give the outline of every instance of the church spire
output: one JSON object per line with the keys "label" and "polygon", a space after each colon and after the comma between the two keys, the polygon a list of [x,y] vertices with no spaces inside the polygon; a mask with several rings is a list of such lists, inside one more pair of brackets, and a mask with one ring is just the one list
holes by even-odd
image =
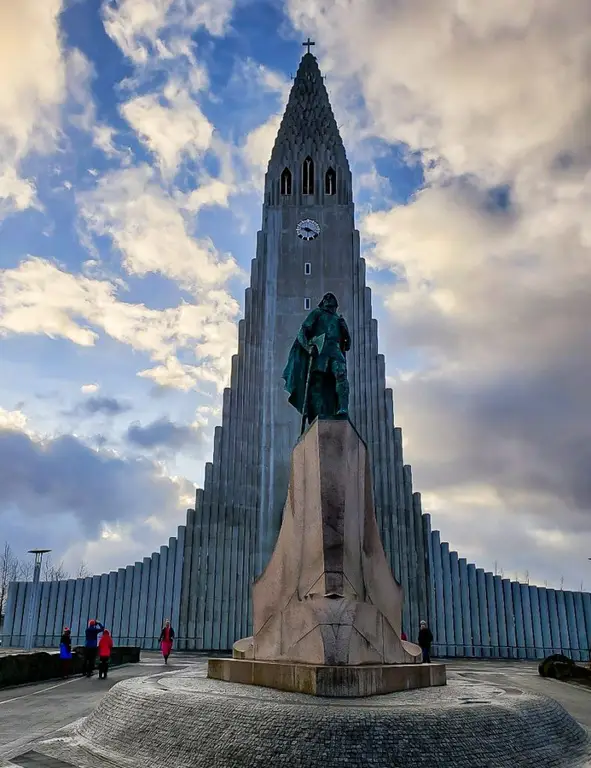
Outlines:
{"label": "church spire", "polygon": [[285,203],[310,194],[313,188],[316,203],[325,202],[325,196],[340,204],[351,202],[351,176],[345,150],[316,58],[308,51],[314,43],[309,40],[304,44],[308,49],[301,60],[273,148],[267,172],[265,199],[268,204]]}

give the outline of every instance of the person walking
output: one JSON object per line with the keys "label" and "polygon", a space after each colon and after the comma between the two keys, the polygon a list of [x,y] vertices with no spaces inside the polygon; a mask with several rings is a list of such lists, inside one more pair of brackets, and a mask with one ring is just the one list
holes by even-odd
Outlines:
{"label": "person walking", "polygon": [[67,679],[70,673],[71,669],[72,652],[71,647],[71,630],[67,627],[63,627],[63,633],[60,640],[60,658],[62,661],[62,678]]}
{"label": "person walking", "polygon": [[99,679],[106,679],[111,652],[113,645],[113,641],[109,630],[105,629],[98,643],[98,651],[99,663],[98,667],[99,673]]}
{"label": "person walking", "polygon": [[92,618],[88,623],[85,634],[84,662],[82,674],[89,678],[93,675],[97,653],[98,635],[104,631],[104,626],[99,622]]}
{"label": "person walking", "polygon": [[167,619],[164,624],[159,639],[162,654],[166,665],[168,663],[168,659],[172,649],[173,642],[175,635],[173,628],[170,625],[170,621]]}
{"label": "person walking", "polygon": [[433,635],[426,622],[424,620],[420,622],[420,628],[418,636],[418,644],[422,651],[422,663],[431,663],[430,653],[431,645],[433,641]]}

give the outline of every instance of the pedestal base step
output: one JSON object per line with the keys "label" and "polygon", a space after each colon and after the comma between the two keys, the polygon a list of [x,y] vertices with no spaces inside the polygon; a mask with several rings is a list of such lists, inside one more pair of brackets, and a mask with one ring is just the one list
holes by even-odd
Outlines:
{"label": "pedestal base step", "polygon": [[210,658],[208,662],[208,677],[220,681],[267,687],[285,691],[308,694],[315,696],[344,698],[363,697],[435,686],[446,685],[446,666],[440,663],[422,664],[344,666],[325,666],[297,663],[244,660],[229,658]]}

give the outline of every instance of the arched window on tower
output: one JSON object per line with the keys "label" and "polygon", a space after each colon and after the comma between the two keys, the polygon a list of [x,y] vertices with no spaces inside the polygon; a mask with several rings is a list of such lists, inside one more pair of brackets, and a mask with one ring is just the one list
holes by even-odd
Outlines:
{"label": "arched window on tower", "polygon": [[302,171],[303,171],[302,182],[302,194],[314,194],[314,168],[313,161],[309,155],[304,161]]}
{"label": "arched window on tower", "polygon": [[291,195],[292,191],[292,176],[290,170],[285,167],[281,174],[280,181],[280,191],[281,195]]}
{"label": "arched window on tower", "polygon": [[336,174],[335,170],[331,167],[326,171],[325,178],[325,193],[327,196],[336,194]]}

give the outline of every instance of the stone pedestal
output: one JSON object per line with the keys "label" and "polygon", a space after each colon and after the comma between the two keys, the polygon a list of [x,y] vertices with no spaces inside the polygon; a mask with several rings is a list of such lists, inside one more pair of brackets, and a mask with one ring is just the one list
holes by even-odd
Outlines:
{"label": "stone pedestal", "polygon": [[446,668],[444,664],[405,664],[348,666],[328,666],[285,662],[227,659],[208,659],[208,677],[216,680],[262,686],[289,692],[301,693],[330,698],[349,698],[364,697],[427,687],[446,685]]}
{"label": "stone pedestal", "polygon": [[367,448],[349,420],[315,420],[292,451],[290,482],[281,528],[274,552],[266,569],[253,586],[254,637],[242,654],[243,658],[330,666],[376,664],[408,664],[420,660],[419,646],[401,640],[402,587],[393,579],[380,539],[374,511],[370,465]]}

